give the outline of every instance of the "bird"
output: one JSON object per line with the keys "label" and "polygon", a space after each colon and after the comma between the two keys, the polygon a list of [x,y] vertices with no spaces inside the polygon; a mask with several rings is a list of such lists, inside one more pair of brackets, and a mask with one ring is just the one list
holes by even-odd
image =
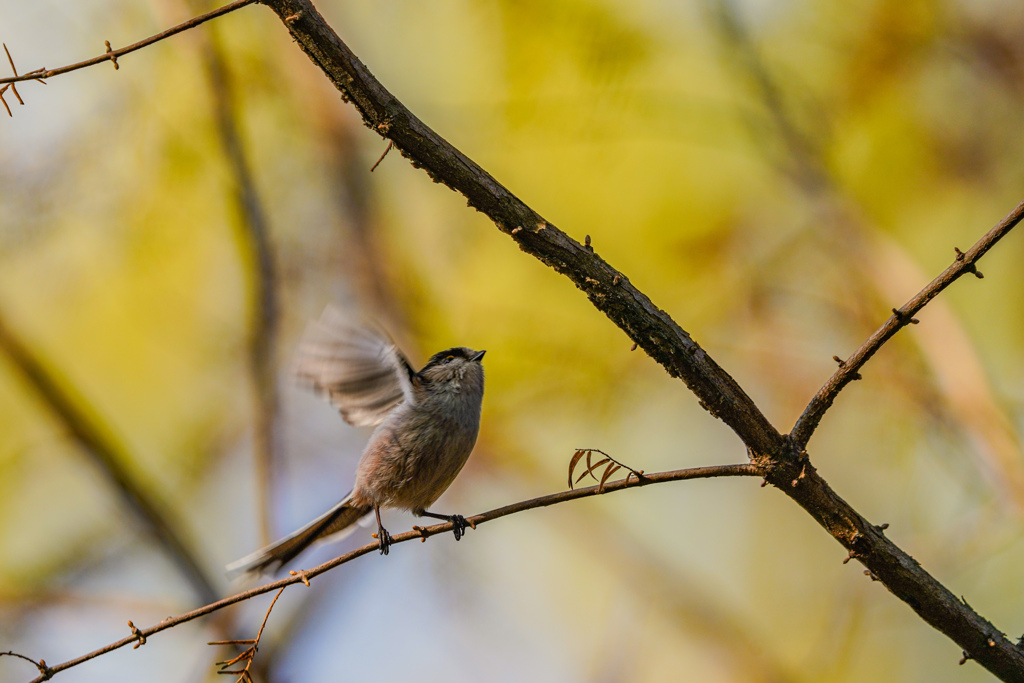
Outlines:
{"label": "bird", "polygon": [[392,540],[379,518],[381,508],[399,508],[423,516],[452,522],[455,540],[462,538],[468,525],[464,516],[441,514],[427,510],[454,480],[468,460],[478,436],[484,386],[483,358],[486,352],[457,346],[435,353],[418,372],[386,333],[374,326],[353,322],[342,310],[329,306],[318,320],[311,323],[298,346],[294,371],[298,380],[329,401],[351,426],[376,426],[361,454],[351,492],[324,514],[288,536],[227,566],[229,577],[245,573],[263,573],[280,569],[313,543],[346,534],[357,521],[373,512],[376,516],[379,552],[387,556]]}

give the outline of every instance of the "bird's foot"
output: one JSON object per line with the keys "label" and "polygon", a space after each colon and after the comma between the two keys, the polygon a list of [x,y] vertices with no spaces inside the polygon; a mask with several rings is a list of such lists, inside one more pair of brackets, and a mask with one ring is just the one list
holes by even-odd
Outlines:
{"label": "bird's foot", "polygon": [[372,535],[378,540],[380,555],[388,555],[390,547],[392,543],[392,537],[382,526],[378,528],[378,532]]}
{"label": "bird's foot", "polygon": [[447,516],[447,520],[452,523],[454,536],[456,541],[459,541],[464,534],[467,528],[471,526],[464,516],[460,515],[452,515]]}

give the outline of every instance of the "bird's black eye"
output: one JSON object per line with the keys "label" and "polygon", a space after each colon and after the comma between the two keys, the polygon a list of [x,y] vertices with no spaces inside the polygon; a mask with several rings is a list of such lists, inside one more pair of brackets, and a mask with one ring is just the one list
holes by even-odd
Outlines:
{"label": "bird's black eye", "polygon": [[449,355],[443,360],[443,364],[447,364],[448,363],[454,359],[454,355]]}

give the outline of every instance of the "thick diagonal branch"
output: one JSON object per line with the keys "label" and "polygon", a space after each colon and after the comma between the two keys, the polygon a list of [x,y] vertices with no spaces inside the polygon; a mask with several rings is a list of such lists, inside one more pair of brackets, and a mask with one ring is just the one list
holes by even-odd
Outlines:
{"label": "thick diagonal branch", "polygon": [[1024,682],[1024,651],[1011,641],[998,629],[933,577],[912,557],[887,538],[880,527],[873,525],[837,494],[817,473],[809,461],[798,463],[755,458],[755,463],[763,467],[767,481],[780,489],[800,505],[848,551],[850,559],[855,559],[865,566],[869,575],[910,606],[921,618],[962,647],[966,654],[1004,681]]}
{"label": "thick diagonal branch", "polygon": [[433,179],[466,196],[469,205],[485,214],[523,250],[572,280],[594,304],[674,377],[682,378],[706,409],[727,424],[753,449],[766,453],[779,451],[782,438],[742,389],[677,323],[590,248],[578,243],[539,215],[474,162],[421,121],[378,82],[307,0],[262,0],[280,16],[300,46],[359,111],[368,127],[390,140],[408,158],[428,172]]}

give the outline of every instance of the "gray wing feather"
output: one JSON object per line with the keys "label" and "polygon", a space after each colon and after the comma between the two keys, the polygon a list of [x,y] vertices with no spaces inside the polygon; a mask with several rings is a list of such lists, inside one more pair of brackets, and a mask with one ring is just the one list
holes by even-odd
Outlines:
{"label": "gray wing feather", "polygon": [[337,309],[329,306],[319,320],[310,324],[299,346],[295,366],[296,375],[300,382],[311,386],[335,406],[347,422],[355,426],[373,426],[378,424],[403,400],[412,403],[414,399],[412,383],[415,374],[404,355],[384,333],[368,326],[356,324]]}

